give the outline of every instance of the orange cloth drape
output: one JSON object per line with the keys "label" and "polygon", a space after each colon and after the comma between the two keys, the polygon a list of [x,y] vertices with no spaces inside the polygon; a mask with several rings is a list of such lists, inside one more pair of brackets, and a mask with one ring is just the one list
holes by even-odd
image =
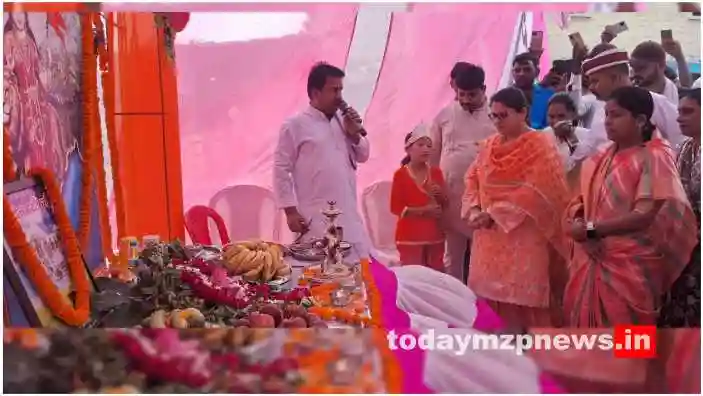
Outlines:
{"label": "orange cloth drape", "polygon": [[587,221],[595,222],[616,219],[631,212],[638,204],[657,201],[665,202],[652,226],[645,230],[626,235],[610,236],[599,241],[602,253],[596,257],[590,256],[579,243],[574,244],[570,270],[570,277],[564,301],[569,323],[575,327],[606,327],[618,324],[655,324],[661,297],[679,275],[688,262],[692,251],[697,242],[697,222],[679,179],[672,150],[664,140],[656,138],[644,145],[616,152],[614,144],[602,153],[585,160],[581,176],[581,195],[572,202],[566,214],[571,220],[581,212]]}

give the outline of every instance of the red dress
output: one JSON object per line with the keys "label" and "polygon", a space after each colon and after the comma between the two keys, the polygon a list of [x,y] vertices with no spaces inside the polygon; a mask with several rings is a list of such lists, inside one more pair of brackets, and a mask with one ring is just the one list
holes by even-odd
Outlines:
{"label": "red dress", "polygon": [[443,190],[446,188],[441,169],[432,166],[425,181],[421,184],[412,177],[408,168],[404,166],[397,170],[394,175],[391,194],[391,212],[398,216],[395,239],[401,262],[405,265],[423,265],[444,272],[443,258],[445,238],[438,219],[423,217],[405,216],[406,208],[418,208],[431,204],[434,200],[427,191],[432,184],[438,184]]}

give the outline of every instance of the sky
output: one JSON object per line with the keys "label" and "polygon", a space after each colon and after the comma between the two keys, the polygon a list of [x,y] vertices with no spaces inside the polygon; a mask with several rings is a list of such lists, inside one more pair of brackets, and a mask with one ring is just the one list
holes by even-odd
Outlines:
{"label": "sky", "polygon": [[190,42],[227,42],[246,41],[269,38],[278,38],[299,33],[304,27],[308,14],[301,12],[243,12],[219,13],[196,12],[191,14],[190,20],[184,31],[176,36],[176,43],[183,44]]}

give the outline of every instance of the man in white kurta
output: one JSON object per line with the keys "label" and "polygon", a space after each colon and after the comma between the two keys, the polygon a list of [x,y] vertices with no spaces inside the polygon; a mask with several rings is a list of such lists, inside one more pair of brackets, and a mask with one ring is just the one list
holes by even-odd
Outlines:
{"label": "man in white kurta", "polygon": [[493,124],[489,118],[488,104],[485,95],[485,72],[478,66],[470,65],[470,67],[459,70],[454,82],[456,89],[456,100],[444,108],[436,117],[430,131],[433,144],[432,165],[440,167],[444,175],[448,190],[449,206],[445,219],[446,246],[444,263],[446,272],[462,280],[467,270],[465,266],[465,256],[471,231],[461,219],[461,203],[465,188],[465,179],[467,170],[477,155],[481,142],[495,132]]}
{"label": "man in white kurta", "polygon": [[[601,47],[606,50],[592,52],[590,57],[583,62],[583,73],[588,77],[592,92],[601,100],[606,101],[612,92],[619,87],[631,85],[628,68],[629,60],[627,52],[612,47]],[[684,138],[677,121],[678,113],[677,107],[664,96],[650,91],[654,104],[654,110],[651,120],[662,137],[668,140],[674,149],[678,147]],[[575,160],[579,161],[596,151],[598,147],[609,142],[605,128],[605,114],[604,107],[600,106],[595,113],[588,139],[580,143],[572,156]]]}
{"label": "man in white kurta", "polygon": [[343,72],[333,66],[318,63],[311,71],[308,83],[308,94],[311,100],[309,107],[286,121],[281,128],[278,142],[274,155],[273,185],[275,198],[279,208],[285,211],[289,227],[295,233],[305,232],[305,239],[324,237],[326,229],[326,219],[321,212],[328,207],[328,201],[336,201],[336,207],[342,211],[337,224],[343,228],[343,239],[352,245],[352,259],[368,257],[370,250],[370,241],[357,208],[356,170],[359,164],[369,160],[369,141],[360,135],[361,126],[355,111],[351,110],[343,114],[338,110],[341,98]]}

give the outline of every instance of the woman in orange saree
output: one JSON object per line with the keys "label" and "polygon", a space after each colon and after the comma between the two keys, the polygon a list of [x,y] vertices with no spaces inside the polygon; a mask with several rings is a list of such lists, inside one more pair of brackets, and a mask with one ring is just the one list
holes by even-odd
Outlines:
{"label": "woman in orange saree", "polygon": [[462,216],[474,230],[472,242],[468,286],[479,296],[486,299],[499,316],[512,328],[519,329],[535,326],[559,326],[561,321],[561,292],[566,279],[565,268],[566,247],[561,228],[561,217],[570,199],[562,162],[550,136],[530,129],[525,122],[527,111],[527,102],[522,92],[514,88],[507,88],[497,92],[491,99],[491,116],[499,133],[487,139],[475,162],[469,167],[462,207]]}
{"label": "woman in orange saree", "polygon": [[606,105],[606,130],[612,143],[602,153],[594,155],[583,164],[581,175],[581,195],[574,199],[566,212],[565,227],[574,241],[569,280],[566,289],[564,303],[568,324],[573,327],[609,327],[620,324],[655,325],[663,296],[686,265],[697,240],[697,222],[681,183],[675,166],[673,153],[668,143],[659,137],[650,121],[654,107],[653,100],[648,91],[633,87],[625,87],[615,90]]}
{"label": "woman in orange saree", "polygon": [[443,209],[446,205],[446,187],[441,170],[437,167],[431,167],[428,162],[432,146],[432,141],[425,126],[421,125],[405,137],[406,158],[402,161],[402,167],[396,171],[393,178],[391,194],[391,212],[398,216],[398,222],[396,228],[396,244],[402,265],[422,265],[444,272],[443,262],[445,239],[440,225]]}

